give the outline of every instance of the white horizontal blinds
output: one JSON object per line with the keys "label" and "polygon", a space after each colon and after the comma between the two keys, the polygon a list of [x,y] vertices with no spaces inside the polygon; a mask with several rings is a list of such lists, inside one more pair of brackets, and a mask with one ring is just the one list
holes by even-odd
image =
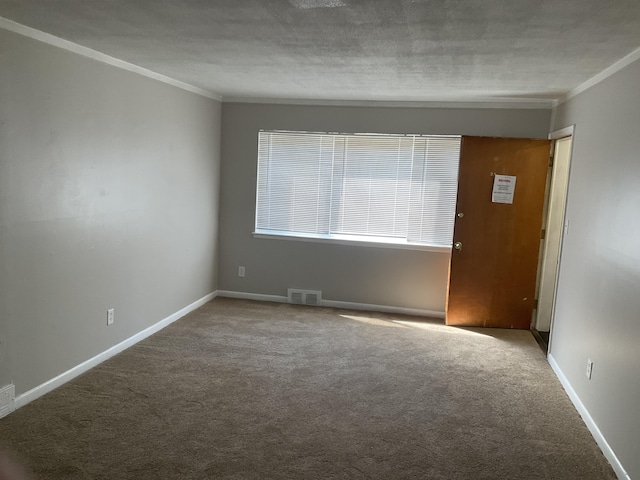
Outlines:
{"label": "white horizontal blinds", "polygon": [[457,192],[457,184],[460,148],[460,137],[420,137],[420,148],[416,150],[414,158],[414,186],[411,207],[411,213],[410,226],[407,239],[412,242],[443,246],[450,246],[452,242]]}
{"label": "white horizontal blinds", "polygon": [[270,174],[270,164],[271,154],[270,143],[271,135],[264,132],[259,132],[258,139],[258,165],[257,178],[256,201],[256,229],[268,229],[270,224],[270,210],[272,191],[271,193]]}
{"label": "white horizontal blinds", "polygon": [[395,238],[399,240],[438,246],[450,246],[452,241],[460,142],[460,137],[437,137],[390,135],[357,135],[292,132],[259,132],[259,144],[256,229],[318,235],[340,235]]}
{"label": "white horizontal blinds", "polygon": [[329,234],[329,209],[333,147],[333,136],[275,132],[259,132],[259,143],[257,205],[256,228],[261,229],[303,233],[322,234]]}
{"label": "white horizontal blinds", "polygon": [[340,234],[407,238],[407,232],[413,145],[414,137],[386,136],[354,136],[344,136],[344,156],[336,162],[334,170],[334,190],[332,205],[332,233]]}

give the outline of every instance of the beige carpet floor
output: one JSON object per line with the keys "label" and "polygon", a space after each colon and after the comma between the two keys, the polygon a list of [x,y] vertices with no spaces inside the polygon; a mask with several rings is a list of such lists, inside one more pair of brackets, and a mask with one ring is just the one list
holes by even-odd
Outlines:
{"label": "beige carpet floor", "polygon": [[566,480],[615,479],[615,475],[562,388],[531,334],[526,331],[451,328],[431,319],[225,299],[216,299],[151,337],[65,385],[0,420],[0,443],[17,453],[39,479],[543,479]]}

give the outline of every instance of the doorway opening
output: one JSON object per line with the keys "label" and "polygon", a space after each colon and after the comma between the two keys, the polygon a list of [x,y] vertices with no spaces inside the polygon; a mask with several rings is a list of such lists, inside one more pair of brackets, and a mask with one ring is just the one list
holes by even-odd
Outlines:
{"label": "doorway opening", "polygon": [[549,349],[552,333],[552,327],[563,238],[568,228],[568,222],[565,216],[571,158],[574,127],[573,126],[551,133],[549,137],[553,142],[553,151],[543,217],[543,232],[541,236],[539,261],[535,308],[532,317],[532,332],[546,353]]}

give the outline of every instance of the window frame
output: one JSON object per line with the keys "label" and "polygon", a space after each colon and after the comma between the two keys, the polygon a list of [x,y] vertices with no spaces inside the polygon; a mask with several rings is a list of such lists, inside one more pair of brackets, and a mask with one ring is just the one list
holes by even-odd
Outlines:
{"label": "window frame", "polygon": [[[254,229],[251,236],[260,239],[270,239],[290,241],[296,241],[370,247],[438,252],[443,253],[451,252],[453,245],[437,245],[420,242],[412,242],[403,238],[355,234],[338,234],[334,233],[320,234],[279,230],[273,230],[257,227],[258,219],[258,196],[260,160],[260,137],[261,133],[325,135],[360,136],[365,137],[410,137],[443,138],[462,139],[461,135],[402,134],[396,133],[361,133],[327,132],[280,130],[259,129],[257,137],[258,141],[257,164],[254,211]],[[456,186],[457,184],[457,170],[456,172]]]}

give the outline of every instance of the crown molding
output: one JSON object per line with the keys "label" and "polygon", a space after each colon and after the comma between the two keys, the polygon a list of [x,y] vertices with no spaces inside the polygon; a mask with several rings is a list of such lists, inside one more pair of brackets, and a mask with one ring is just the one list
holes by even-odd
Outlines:
{"label": "crown molding", "polygon": [[222,100],[221,96],[215,93],[186,83],[133,64],[75,43],[38,30],[18,23],[0,16],[0,28],[62,49],[97,61],[114,67],[134,73],[178,88],[192,93],[218,101]]}
{"label": "crown molding", "polygon": [[413,101],[363,100],[336,100],[314,99],[277,98],[255,97],[222,97],[222,103],[242,103],[288,105],[313,106],[371,107],[425,108],[482,108],[505,109],[551,109],[554,105],[555,99],[537,99],[497,97],[488,97],[442,98],[430,100]]}
{"label": "crown molding", "polygon": [[554,109],[565,102],[610,77],[632,63],[640,59],[640,47],[562,96],[554,99],[473,96],[475,97],[439,97],[415,101],[405,100],[337,100],[315,99],[279,98],[241,96],[224,97],[217,93],[181,81],[61,38],[18,23],[0,16],[0,28],[80,55],[175,87],[201,96],[226,103],[243,103],[320,106],[381,107],[416,108],[477,108],[500,109]]}
{"label": "crown molding", "polygon": [[632,63],[640,59],[640,47],[621,59],[617,61],[597,74],[556,100],[554,107],[558,106],[581,93],[610,77],[619,71],[623,69]]}

